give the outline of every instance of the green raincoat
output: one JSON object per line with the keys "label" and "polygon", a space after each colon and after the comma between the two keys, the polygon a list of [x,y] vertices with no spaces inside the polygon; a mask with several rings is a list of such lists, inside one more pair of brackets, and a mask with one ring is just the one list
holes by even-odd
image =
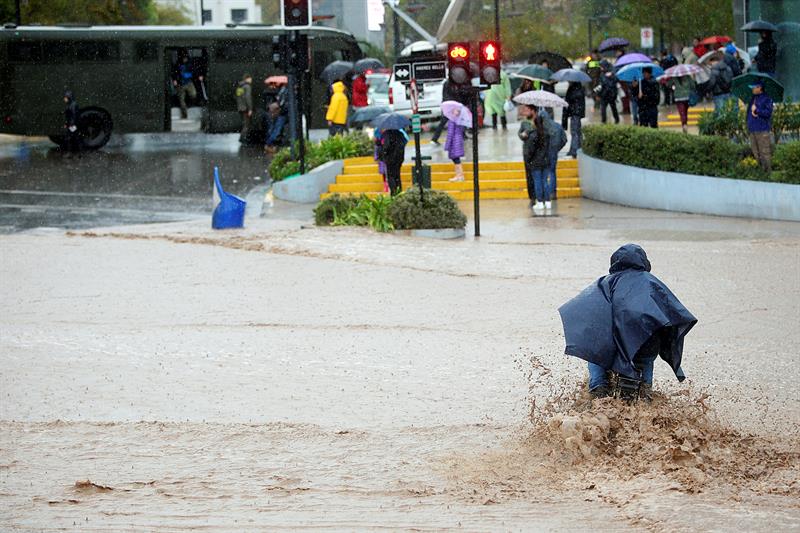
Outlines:
{"label": "green raincoat", "polygon": [[497,115],[502,117],[506,114],[503,107],[505,103],[511,96],[511,87],[509,78],[505,72],[501,72],[500,83],[492,86],[485,94],[484,106],[486,111],[485,116]]}

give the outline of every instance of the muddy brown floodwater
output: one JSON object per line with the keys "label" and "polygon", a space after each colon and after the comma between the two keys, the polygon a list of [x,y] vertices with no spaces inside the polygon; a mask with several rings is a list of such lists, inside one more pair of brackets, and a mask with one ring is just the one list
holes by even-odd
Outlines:
{"label": "muddy brown floodwater", "polygon": [[[523,211],[518,202],[487,205],[482,238],[445,242],[377,234],[361,229],[321,229],[278,217],[253,221],[241,232],[211,232],[204,221],[71,232],[49,230],[0,236],[0,531],[270,531],[291,529],[356,530],[529,530],[790,531],[800,526],[800,399],[797,358],[800,341],[800,225],[676,215],[561,201],[559,217],[535,220],[503,213]],[[565,355],[557,307],[606,270],[611,252],[630,240],[645,246],[658,275],[700,320],[687,339],[683,367],[690,379],[679,385],[665,364],[657,362],[654,404],[630,407],[607,400],[590,403],[581,389],[586,367]]]}

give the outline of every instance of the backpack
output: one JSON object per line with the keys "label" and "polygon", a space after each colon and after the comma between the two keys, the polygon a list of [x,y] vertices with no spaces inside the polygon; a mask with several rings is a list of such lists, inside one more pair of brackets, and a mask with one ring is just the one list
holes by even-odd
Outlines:
{"label": "backpack", "polygon": [[719,94],[725,94],[730,93],[731,89],[732,82],[733,76],[730,67],[726,67],[728,68],[720,69],[719,74],[720,74],[717,80],[717,89],[720,91]]}

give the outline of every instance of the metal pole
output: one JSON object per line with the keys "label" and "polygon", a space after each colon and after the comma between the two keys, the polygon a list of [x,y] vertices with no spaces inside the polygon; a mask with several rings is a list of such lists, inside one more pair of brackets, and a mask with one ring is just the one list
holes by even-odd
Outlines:
{"label": "metal pole", "polygon": [[[299,145],[300,173],[305,175],[305,135],[303,130],[304,98],[304,85],[305,71],[299,71],[295,63],[292,68],[298,82],[297,93],[297,126]],[[299,44],[301,44],[300,31],[296,29],[293,33],[294,40],[293,47],[298,53],[304,55],[300,58],[301,64],[307,64],[305,57],[308,52],[308,47],[297,49]]]}
{"label": "metal pole", "polygon": [[22,25],[21,16],[21,0],[15,0],[15,17],[17,26],[21,26]]}
{"label": "metal pole", "polygon": [[395,63],[400,56],[401,47],[400,49],[400,38],[399,31],[400,33],[399,15],[395,12],[393,12],[393,29],[394,45],[394,49]]}
{"label": "metal pole", "polygon": [[495,40],[500,41],[501,38],[500,33],[500,25],[499,4],[499,0],[494,0],[495,30]]}
{"label": "metal pole", "polygon": [[592,25],[592,19],[588,17],[587,21],[588,25],[588,50],[591,52],[593,49]]}
{"label": "metal pole", "polygon": [[201,25],[204,25],[204,0],[200,0],[200,19]]}
{"label": "metal pole", "polygon": [[480,237],[480,218],[479,164],[478,135],[478,106],[477,102],[479,97],[479,89],[476,88],[472,90],[471,110],[473,119],[472,126],[473,140],[472,138],[473,148],[473,177],[474,199],[474,236]]}

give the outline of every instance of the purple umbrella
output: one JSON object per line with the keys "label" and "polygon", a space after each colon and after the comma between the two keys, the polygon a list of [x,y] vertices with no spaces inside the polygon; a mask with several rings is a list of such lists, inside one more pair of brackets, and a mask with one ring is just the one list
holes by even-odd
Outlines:
{"label": "purple umbrella", "polygon": [[472,115],[469,109],[462,104],[458,102],[450,100],[442,103],[441,106],[442,113],[448,120],[452,121],[457,125],[465,127],[472,127]]}
{"label": "purple umbrella", "polygon": [[641,62],[648,63],[652,62],[649,56],[639,53],[629,53],[620,57],[615,63],[615,67],[619,68],[626,65],[633,63]]}
{"label": "purple umbrella", "polygon": [[605,52],[605,51],[627,47],[630,43],[627,39],[613,37],[603,40],[598,47],[598,52]]}

